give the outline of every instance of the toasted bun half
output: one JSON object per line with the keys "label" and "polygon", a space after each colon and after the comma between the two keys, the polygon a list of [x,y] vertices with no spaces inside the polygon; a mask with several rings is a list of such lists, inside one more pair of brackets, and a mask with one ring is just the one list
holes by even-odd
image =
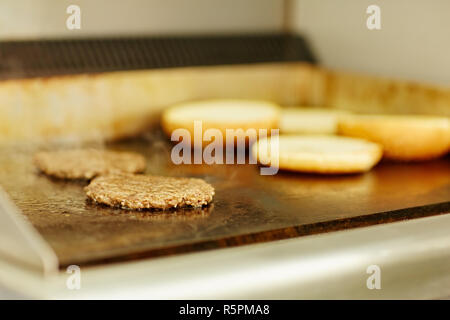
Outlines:
{"label": "toasted bun half", "polygon": [[283,134],[336,134],[337,132],[338,117],[349,113],[343,110],[309,107],[289,107],[281,109],[280,128],[280,132]]}
{"label": "toasted bun half", "polygon": [[192,138],[194,137],[194,122],[200,121],[203,134],[207,129],[216,129],[220,131],[227,144],[234,143],[234,138],[232,142],[226,139],[227,129],[234,130],[236,138],[247,138],[247,129],[254,129],[258,137],[259,135],[259,129],[266,129],[269,136],[271,129],[278,129],[279,119],[279,107],[275,104],[266,101],[248,100],[205,100],[205,101],[182,103],[169,108],[164,111],[162,117],[162,125],[163,129],[167,135],[171,136],[176,129],[184,129],[188,130]]}
{"label": "toasted bun half", "polygon": [[[279,136],[278,149],[278,165],[280,169],[285,170],[304,172],[330,174],[339,174],[364,172],[370,170],[380,159],[382,155],[382,148],[377,144],[361,139],[333,136],[311,135],[285,135]],[[276,138],[266,138],[260,140],[252,146],[252,154],[261,164],[273,166],[277,156]]]}
{"label": "toasted bun half", "polygon": [[450,150],[450,118],[446,117],[411,115],[348,115],[339,118],[338,133],[342,135],[363,138],[381,144],[383,147],[385,157],[389,159],[404,161],[415,161],[431,159],[444,155]]}

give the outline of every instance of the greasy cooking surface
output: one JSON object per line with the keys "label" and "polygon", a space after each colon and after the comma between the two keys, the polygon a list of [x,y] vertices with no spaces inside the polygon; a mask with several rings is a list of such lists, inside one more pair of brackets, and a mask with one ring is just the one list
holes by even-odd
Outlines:
{"label": "greasy cooking surface", "polygon": [[[437,213],[425,211],[403,211],[373,215],[377,213],[436,203],[448,202],[450,187],[450,168],[448,158],[430,162],[410,164],[381,163],[372,171],[366,174],[333,177],[287,173],[280,173],[275,176],[260,176],[258,167],[251,165],[188,165],[176,166],[170,162],[170,145],[160,131],[141,139],[132,140],[106,145],[108,149],[139,152],[146,156],[148,163],[146,173],[173,176],[201,177],[215,187],[216,193],[213,203],[208,207],[201,209],[186,209],[162,212],[123,211],[93,204],[87,200],[83,190],[86,182],[57,180],[38,173],[32,163],[33,150],[21,147],[2,147],[0,154],[0,183],[18,206],[54,249],[62,265],[95,263],[100,261],[166,254],[264,241],[332,230],[339,223],[350,226],[352,221],[358,221],[359,225],[363,225],[408,218],[411,212],[417,212],[412,217]],[[449,210],[446,203],[444,210]],[[321,229],[313,227],[320,225]]]}

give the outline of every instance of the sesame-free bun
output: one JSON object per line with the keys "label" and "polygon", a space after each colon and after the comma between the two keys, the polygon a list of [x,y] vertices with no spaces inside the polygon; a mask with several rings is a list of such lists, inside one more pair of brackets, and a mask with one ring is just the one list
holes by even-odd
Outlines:
{"label": "sesame-free bun", "polygon": [[[382,155],[382,148],[377,144],[361,139],[335,136],[315,135],[283,135],[278,137],[279,141],[278,163],[279,169],[286,170],[311,173],[334,174],[355,173],[368,171],[379,161]],[[271,149],[273,145],[271,138],[261,139],[252,146],[252,155],[261,163],[275,165],[272,161],[276,148]]]}
{"label": "sesame-free bun", "polygon": [[226,129],[243,129],[244,132],[249,129],[255,129],[258,133],[260,129],[267,129],[267,134],[270,135],[270,129],[277,129],[279,121],[279,107],[275,104],[267,101],[249,100],[207,100],[183,103],[167,108],[162,115],[162,127],[166,134],[170,136],[174,130],[181,128],[189,131],[192,137],[194,137],[194,121],[201,121],[203,133],[208,129],[216,129],[220,130],[225,141]]}
{"label": "sesame-free bun", "polygon": [[337,129],[338,117],[344,114],[348,114],[348,112],[342,110],[311,107],[290,107],[281,109],[280,128],[280,132],[283,134],[337,134]]}
{"label": "sesame-free bun", "polygon": [[448,117],[413,115],[348,115],[339,118],[338,133],[342,135],[363,138],[381,144],[383,147],[385,158],[396,160],[406,161],[425,160],[439,157],[446,154],[450,148],[450,121]]}

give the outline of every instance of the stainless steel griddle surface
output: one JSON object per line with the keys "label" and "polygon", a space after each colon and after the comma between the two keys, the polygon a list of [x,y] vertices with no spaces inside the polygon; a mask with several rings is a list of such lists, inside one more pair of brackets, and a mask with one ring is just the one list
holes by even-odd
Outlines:
{"label": "stainless steel griddle surface", "polygon": [[216,195],[213,203],[208,207],[200,209],[180,209],[172,211],[127,211],[101,206],[87,201],[83,188],[88,183],[80,181],[67,181],[50,178],[38,172],[32,162],[33,153],[44,148],[11,146],[0,148],[0,182],[15,203],[55,251],[62,266],[73,264],[92,264],[224,247],[305,235],[448,212],[450,188],[450,162],[448,158],[434,161],[418,163],[394,163],[382,162],[371,172],[358,175],[326,176],[280,172],[274,176],[261,176],[257,165],[174,165],[170,159],[171,144],[161,132],[156,131],[142,138],[107,144],[100,147],[116,150],[126,150],[138,152],[146,156],[148,163],[146,174],[197,177],[203,178],[215,187]]}

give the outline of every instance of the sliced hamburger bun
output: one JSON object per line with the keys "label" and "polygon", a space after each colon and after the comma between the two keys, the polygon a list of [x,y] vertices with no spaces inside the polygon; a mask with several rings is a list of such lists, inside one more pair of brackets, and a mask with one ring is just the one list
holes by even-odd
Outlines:
{"label": "sliced hamburger bun", "polygon": [[[178,104],[165,110],[162,115],[162,127],[165,133],[169,136],[177,129],[184,129],[188,130],[192,138],[194,137],[194,121],[201,121],[203,134],[207,129],[218,129],[222,134],[225,143],[226,138],[226,130],[231,129],[235,130],[242,129],[242,131],[236,132],[236,137],[239,138],[245,137],[247,129],[255,129],[258,136],[260,129],[266,129],[269,136],[271,129],[278,129],[279,121],[279,107],[275,104],[267,101],[249,100],[205,100]],[[234,141],[226,141],[227,144],[232,144]]]}
{"label": "sliced hamburger bun", "polygon": [[[281,135],[279,139],[278,163],[279,169],[284,170],[313,173],[334,174],[355,173],[368,171],[377,164],[382,155],[382,148],[378,144],[360,139],[334,136],[312,135]],[[270,149],[275,145],[271,138],[264,138],[253,144],[252,149],[252,154],[261,164],[273,166],[277,155],[276,148]]]}
{"label": "sliced hamburger bun", "polygon": [[281,109],[280,128],[280,132],[283,134],[336,134],[337,132],[338,117],[344,114],[348,114],[349,113],[343,110],[309,107],[290,107]]}
{"label": "sliced hamburger bun", "polygon": [[339,118],[338,133],[342,135],[366,139],[381,144],[383,147],[385,157],[389,159],[405,161],[414,161],[432,159],[446,154],[450,148],[450,119],[447,117],[412,115],[347,115]]}

